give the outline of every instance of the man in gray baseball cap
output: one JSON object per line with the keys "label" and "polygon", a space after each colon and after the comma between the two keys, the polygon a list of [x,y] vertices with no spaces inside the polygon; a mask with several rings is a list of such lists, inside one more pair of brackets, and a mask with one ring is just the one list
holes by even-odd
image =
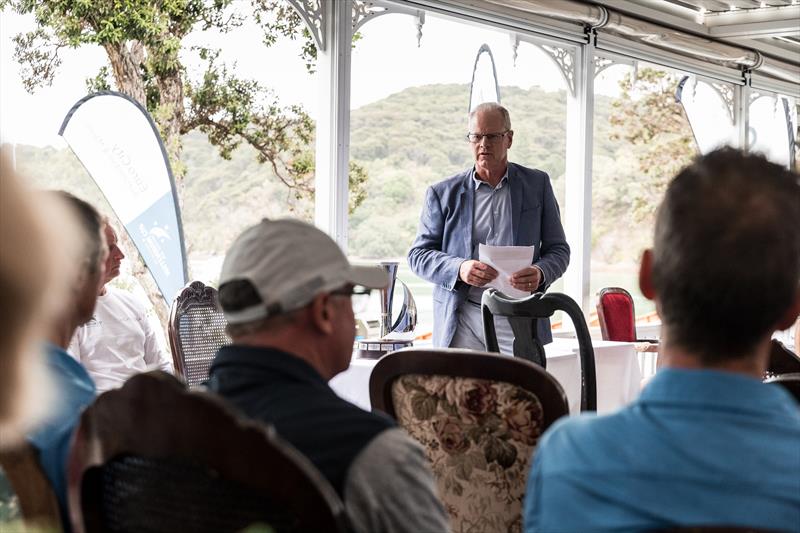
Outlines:
{"label": "man in gray baseball cap", "polygon": [[353,299],[367,297],[369,290],[386,287],[389,276],[379,267],[352,266],[333,240],[314,226],[292,219],[266,220],[245,230],[233,244],[224,261],[220,279],[219,298],[233,343],[219,350],[211,369],[209,387],[241,409],[248,416],[274,425],[278,433],[309,458],[332,485],[343,500],[355,532],[446,532],[449,526],[422,448],[387,417],[367,412],[338,397],[326,382],[349,366],[355,333]]}

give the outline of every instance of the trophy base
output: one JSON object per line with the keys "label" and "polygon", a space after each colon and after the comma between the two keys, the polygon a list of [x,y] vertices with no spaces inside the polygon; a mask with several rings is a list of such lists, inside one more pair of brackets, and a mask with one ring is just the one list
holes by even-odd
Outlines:
{"label": "trophy base", "polygon": [[413,346],[413,341],[409,340],[364,339],[357,341],[356,357],[367,359],[378,359],[387,353],[401,349]]}

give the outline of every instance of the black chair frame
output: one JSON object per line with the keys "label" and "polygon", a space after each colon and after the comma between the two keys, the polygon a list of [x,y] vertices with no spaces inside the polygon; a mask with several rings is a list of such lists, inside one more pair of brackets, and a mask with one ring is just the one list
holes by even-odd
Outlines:
{"label": "black chair frame", "polygon": [[491,287],[482,294],[482,310],[486,351],[500,353],[494,321],[495,316],[507,317],[514,334],[513,352],[515,357],[526,359],[546,369],[546,353],[537,332],[538,319],[549,318],[557,311],[564,311],[573,323],[578,341],[582,376],[581,381],[581,411],[595,411],[597,407],[596,372],[594,353],[590,334],[581,310],[569,296],[561,293],[535,293],[523,299],[511,299]]}

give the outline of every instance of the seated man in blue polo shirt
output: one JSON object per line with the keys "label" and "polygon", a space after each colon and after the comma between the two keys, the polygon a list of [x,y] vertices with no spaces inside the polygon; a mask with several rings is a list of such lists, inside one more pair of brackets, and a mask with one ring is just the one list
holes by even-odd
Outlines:
{"label": "seated man in blue polo shirt", "polygon": [[316,227],[291,219],[265,220],[240,234],[226,255],[220,278],[219,299],[233,344],[220,349],[211,368],[209,387],[238,407],[245,415],[274,425],[278,433],[312,461],[341,497],[356,533],[435,533],[449,530],[447,517],[436,493],[435,484],[422,448],[388,418],[362,410],[338,397],[328,385],[329,379],[349,367],[355,334],[355,322],[351,299],[366,296],[360,288],[382,288],[388,284],[388,275],[379,267],[353,267],[333,240]]}
{"label": "seated man in blue polo shirt", "polygon": [[763,384],[771,334],[792,324],[800,312],[800,177],[760,156],[724,148],[697,159],[671,182],[657,216],[653,249],[643,253],[639,282],[644,295],[655,300],[663,324],[660,353],[663,365],[635,403],[609,416],[583,416],[561,420],[545,434],[536,452],[526,492],[524,531],[634,531],[675,526],[723,525],[800,531],[800,406],[780,386]]}

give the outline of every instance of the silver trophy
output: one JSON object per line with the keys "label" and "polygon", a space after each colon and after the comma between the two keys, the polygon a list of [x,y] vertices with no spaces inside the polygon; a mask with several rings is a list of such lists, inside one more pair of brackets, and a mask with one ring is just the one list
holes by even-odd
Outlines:
{"label": "silver trophy", "polygon": [[[378,358],[388,352],[408,347],[413,344],[413,340],[391,337],[400,337],[402,333],[408,333],[413,331],[417,322],[417,312],[416,305],[410,290],[402,280],[397,280],[398,262],[380,262],[381,267],[385,269],[389,276],[390,281],[387,287],[379,291],[380,297],[380,339],[366,339],[358,341],[358,356],[365,358]],[[399,282],[403,289],[403,302],[397,316],[393,321],[392,309],[395,285]]]}

